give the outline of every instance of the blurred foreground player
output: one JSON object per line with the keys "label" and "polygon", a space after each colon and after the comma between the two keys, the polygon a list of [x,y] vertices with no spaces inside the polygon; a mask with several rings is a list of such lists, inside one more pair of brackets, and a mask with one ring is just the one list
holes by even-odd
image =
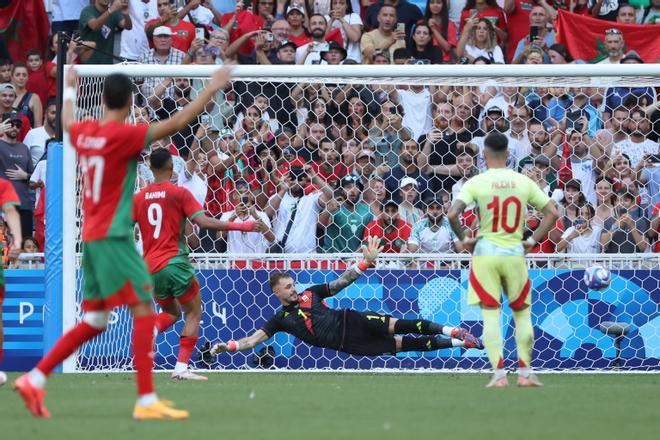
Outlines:
{"label": "blurred foreground player", "polygon": [[[82,308],[85,314],[82,321],[63,336],[33,370],[17,379],[15,385],[29,410],[37,417],[50,417],[44,403],[46,378],[53,369],[87,341],[102,333],[107,326],[110,311],[117,306],[128,305],[133,316],[132,344],[138,391],[138,397],[133,413],[134,419],[186,419],[189,412],[175,409],[169,404],[158,399],[153,387],[153,333],[155,318],[151,297],[153,286],[146,265],[135,249],[131,217],[137,160],[143,149],[154,141],[170,135],[185,128],[205,107],[230,78],[229,70],[222,69],[215,72],[199,97],[169,119],[152,125],[142,124],[134,125],[125,123],[131,107],[133,82],[126,75],[112,74],[105,79],[102,97],[105,110],[101,119],[74,122],[74,93],[65,93],[62,120],[76,150],[83,177],[83,253],[82,268],[84,275]],[[66,80],[70,91],[78,84],[75,72],[72,68]]]}
{"label": "blurred foreground player", "polygon": [[154,282],[154,297],[164,311],[156,316],[156,327],[159,332],[163,332],[177,321],[183,311],[185,315],[185,323],[180,339],[179,353],[172,378],[182,380],[208,380],[203,376],[197,375],[188,369],[188,364],[198,339],[198,331],[202,313],[200,287],[194,273],[194,269],[189,260],[185,234],[187,219],[204,229],[226,230],[248,232],[264,232],[268,229],[262,221],[234,222],[220,221],[206,216],[202,207],[189,190],[171,183],[173,172],[172,154],[166,149],[157,149],[149,156],[149,163],[155,180],[133,197],[133,220],[137,222],[143,240],[144,257]]}
{"label": "blurred foreground player", "polygon": [[[420,319],[416,320],[400,319],[372,312],[359,312],[351,309],[337,310],[327,307],[323,300],[336,294],[357,280],[369,267],[373,266],[381,249],[378,237],[368,237],[366,246],[362,248],[364,260],[345,272],[340,278],[329,283],[313,286],[299,294],[296,290],[295,281],[288,273],[280,272],[273,274],[269,281],[270,286],[282,305],[282,309],[267,321],[262,328],[251,335],[240,340],[217,343],[212,347],[211,354],[217,354],[221,352],[251,349],[281,331],[288,333],[303,341],[315,346],[332,349],[350,354],[369,356],[392,355],[399,352],[412,351],[432,351],[451,347],[483,348],[481,341],[462,328],[455,328]],[[411,333],[425,335],[420,337],[398,335]],[[437,337],[442,334],[450,338]]]}
{"label": "blurred foreground player", "polygon": [[[4,215],[4,219],[10,230],[12,237],[12,241],[9,250],[9,257],[10,261],[14,261],[21,253],[22,241],[21,225],[19,212],[17,207],[20,207],[20,200],[12,184],[8,181],[4,179],[0,179],[0,205]],[[2,264],[0,263],[0,366],[3,359],[3,337],[2,308],[5,292],[5,284]],[[0,370],[0,387],[6,382],[6,375]]]}
{"label": "blurred foreground player", "polygon": [[[491,133],[484,140],[484,155],[489,170],[468,180],[464,185],[449,211],[448,216],[452,229],[468,250],[473,252],[468,291],[468,305],[480,305],[483,317],[483,338],[494,374],[486,387],[507,387],[508,383],[503,357],[503,341],[500,322],[501,314],[501,297],[503,289],[513,313],[518,360],[518,385],[528,387],[543,386],[531,369],[533,341],[533,328],[531,318],[531,287],[524,254],[546,237],[548,232],[555,224],[558,214],[556,206],[533,180],[506,167],[508,155],[508,138],[500,133]],[[479,213],[479,228],[476,240],[466,238],[459,219],[465,208],[475,202]],[[531,237],[522,242],[525,215],[528,203],[543,213],[543,218]]]}

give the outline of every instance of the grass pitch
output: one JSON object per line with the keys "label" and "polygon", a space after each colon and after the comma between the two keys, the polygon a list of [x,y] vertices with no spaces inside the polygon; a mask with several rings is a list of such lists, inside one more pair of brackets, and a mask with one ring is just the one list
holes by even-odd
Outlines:
{"label": "grass pitch", "polygon": [[51,440],[198,439],[247,439],[251,440],[384,439],[426,440],[507,439],[656,439],[660,430],[658,407],[660,395],[660,375],[541,375],[546,387],[539,389],[485,389],[486,375],[466,374],[353,374],[228,373],[211,375],[209,382],[174,382],[165,374],[156,374],[156,385],[160,396],[174,401],[177,406],[191,411],[191,419],[187,421],[136,422],[130,419],[136,388],[131,374],[54,375],[49,381],[47,404],[54,417],[49,420],[36,420],[27,411],[8,383],[0,389],[0,430],[2,438]]}

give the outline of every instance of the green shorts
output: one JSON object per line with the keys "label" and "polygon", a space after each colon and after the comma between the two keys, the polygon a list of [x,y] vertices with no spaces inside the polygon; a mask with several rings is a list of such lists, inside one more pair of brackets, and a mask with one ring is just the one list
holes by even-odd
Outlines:
{"label": "green shorts", "polygon": [[83,273],[83,298],[82,307],[84,311],[110,310],[121,305],[132,305],[142,302],[149,302],[152,298],[153,287],[152,280],[145,263],[137,251],[133,242],[128,238],[111,238],[83,243],[82,269]]}
{"label": "green shorts", "polygon": [[199,285],[195,277],[194,267],[190,263],[187,258],[181,259],[174,257],[167,266],[152,275],[154,282],[154,296],[157,302],[162,306],[170,303],[176,299],[179,303],[184,304],[194,298],[199,292]]}
{"label": "green shorts", "polygon": [[502,291],[506,294],[510,307],[514,310],[522,309],[531,304],[530,283],[526,262],[524,256],[473,256],[471,266],[468,288],[468,305],[481,305],[489,307],[500,307]]}

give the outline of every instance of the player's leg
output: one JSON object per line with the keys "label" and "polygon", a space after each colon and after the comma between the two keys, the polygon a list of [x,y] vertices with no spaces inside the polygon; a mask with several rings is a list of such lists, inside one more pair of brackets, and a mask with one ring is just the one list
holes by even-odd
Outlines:
{"label": "player's leg", "polygon": [[500,304],[502,287],[500,277],[499,268],[501,257],[481,256],[473,256],[468,285],[468,305],[480,305],[482,311],[483,323],[483,329],[482,338],[494,373],[488,387],[502,387],[508,385],[503,359],[503,339],[500,326],[501,308]]}
{"label": "player's leg", "polygon": [[483,345],[480,339],[472,335],[465,328],[447,326],[423,319],[403,319],[390,317],[388,330],[389,334],[410,334],[433,335],[443,335],[464,343],[455,345],[468,348],[484,349]]}
{"label": "player's leg", "polygon": [[174,372],[172,376],[174,379],[191,380],[207,380],[207,377],[198,375],[189,370],[189,362],[198,340],[199,325],[201,320],[202,308],[199,284],[193,275],[188,291],[178,299],[185,316],[185,320],[184,327],[181,333],[179,352]]}
{"label": "player's leg", "polygon": [[531,317],[531,285],[525,260],[521,257],[505,257],[512,260],[508,265],[509,269],[507,274],[504,278],[504,289],[512,309],[515,326],[515,338],[518,356],[518,386],[533,387],[542,386],[542,384],[533,373],[531,368],[532,354],[534,340],[533,327]]}
{"label": "player's leg", "polygon": [[155,327],[158,333],[161,333],[170,327],[179,319],[181,312],[179,307],[174,297],[174,293],[172,290],[171,269],[169,265],[152,275],[154,286],[154,298],[161,308],[162,312],[156,315],[155,322]]}

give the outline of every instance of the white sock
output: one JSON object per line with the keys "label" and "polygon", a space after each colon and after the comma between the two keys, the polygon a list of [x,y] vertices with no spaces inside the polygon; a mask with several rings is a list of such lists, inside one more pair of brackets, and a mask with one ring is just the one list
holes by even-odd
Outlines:
{"label": "white sock", "polygon": [[28,378],[31,384],[37,388],[41,389],[45,388],[46,382],[46,377],[41,371],[34,367],[28,374]]}
{"label": "white sock", "polygon": [[494,372],[494,377],[498,380],[506,377],[507,373],[505,369],[495,369]]}
{"label": "white sock", "polygon": [[457,339],[452,338],[451,340],[452,342],[452,346],[455,347],[463,347],[465,344],[465,342]]}
{"label": "white sock", "polygon": [[453,327],[447,326],[443,326],[442,329],[442,334],[446,336],[451,336],[454,329]]}
{"label": "white sock", "polygon": [[138,398],[137,402],[139,406],[145,407],[149,406],[157,402],[158,399],[156,393],[150,393],[138,396]]}
{"label": "white sock", "polygon": [[180,373],[184,372],[188,369],[188,365],[184,363],[178,362],[176,362],[174,370],[175,373]]}
{"label": "white sock", "polygon": [[531,368],[527,367],[522,367],[518,368],[518,375],[525,378],[529,377],[532,371]]}

